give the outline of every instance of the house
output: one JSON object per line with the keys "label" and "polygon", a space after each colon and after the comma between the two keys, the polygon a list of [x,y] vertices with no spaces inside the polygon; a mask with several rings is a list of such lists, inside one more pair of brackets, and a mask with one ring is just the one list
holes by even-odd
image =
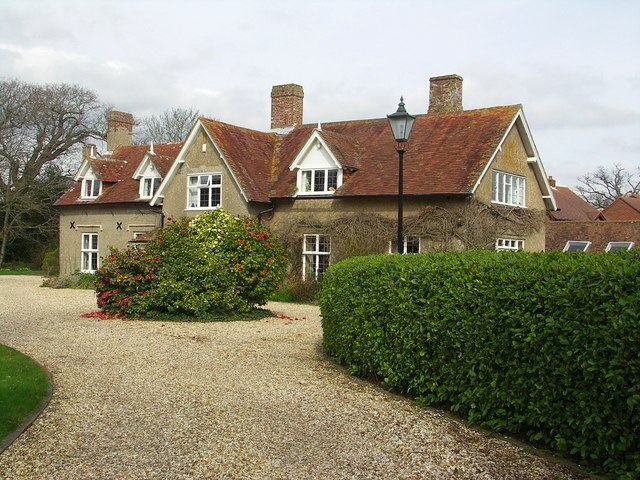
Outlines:
{"label": "house", "polygon": [[591,205],[569,188],[562,186],[557,186],[554,177],[549,177],[548,181],[551,186],[557,206],[557,210],[548,212],[549,219],[553,221],[592,221],[602,219],[600,211]]}
{"label": "house", "polygon": [[94,145],[86,145],[83,151],[83,161],[74,178],[75,184],[55,204],[59,212],[60,250],[60,271],[63,276],[75,271],[92,272],[98,268],[101,258],[108,254],[110,247],[124,248],[130,243],[162,225],[162,209],[149,206],[149,202],[180,150],[182,144],[150,145],[131,146],[133,116],[125,112],[110,111],[108,115],[107,150],[104,155],[99,155]]}
{"label": "house", "polygon": [[[615,218],[615,214],[609,216],[593,207],[567,187],[557,186],[554,178],[548,177],[557,205],[557,210],[548,212],[549,216],[546,227],[546,250],[555,251],[576,252],[580,251],[590,253],[629,250],[636,248],[640,241],[640,213],[635,219],[630,217],[624,218],[623,212],[629,211],[627,204],[622,198],[618,200],[622,205],[613,209],[621,218]],[[631,203],[636,199],[640,208],[640,199],[631,198]]]}
{"label": "house", "polygon": [[[318,279],[330,263],[354,254],[392,251],[397,215],[398,156],[387,118],[303,124],[303,87],[293,84],[272,87],[271,131],[258,131],[204,118],[198,119],[146,207],[167,217],[194,216],[222,206],[233,214],[255,217],[272,228],[286,246],[294,267],[308,279]],[[457,74],[430,78],[428,111],[417,115],[404,158],[404,248],[405,253],[476,248],[540,251],[545,249],[545,212],[556,210],[554,195],[520,104],[465,111],[462,106],[462,79]],[[92,179],[80,170],[78,180]],[[79,257],[79,251],[64,254]]]}
{"label": "house", "polygon": [[635,220],[640,220],[640,195],[634,194],[628,197],[619,197],[601,212],[603,216],[606,220],[616,221]]}

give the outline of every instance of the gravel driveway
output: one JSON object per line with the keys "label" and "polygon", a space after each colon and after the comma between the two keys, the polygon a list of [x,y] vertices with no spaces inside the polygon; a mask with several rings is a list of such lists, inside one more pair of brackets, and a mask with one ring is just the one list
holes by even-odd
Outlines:
{"label": "gravel driveway", "polygon": [[96,310],[93,292],[41,288],[39,278],[0,276],[0,341],[31,356],[51,371],[54,387],[52,401],[39,419],[0,456],[0,478],[102,479],[139,478],[169,479],[204,478],[226,479],[441,478],[498,479],[585,478],[556,463],[525,452],[520,446],[466,427],[463,422],[433,410],[419,408],[409,400],[388,393],[371,384],[353,378],[324,358],[321,349],[321,329],[318,307],[272,303],[269,309],[303,320],[272,318],[259,321],[223,323],[179,323],[84,319],[79,314]]}

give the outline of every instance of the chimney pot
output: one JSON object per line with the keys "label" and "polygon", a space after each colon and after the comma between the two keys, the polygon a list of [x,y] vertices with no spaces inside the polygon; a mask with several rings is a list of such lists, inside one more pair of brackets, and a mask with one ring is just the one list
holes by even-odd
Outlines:
{"label": "chimney pot", "polygon": [[548,176],[548,180],[549,184],[552,188],[555,188],[556,186],[556,181],[552,176]]}
{"label": "chimney pot", "polygon": [[303,124],[303,102],[304,94],[302,86],[294,84],[272,86],[271,97],[271,130],[284,129],[290,129],[297,125]]}
{"label": "chimney pot", "polygon": [[430,90],[428,114],[454,113],[463,111],[462,102],[462,86],[463,78],[455,74],[435,77],[430,77]]}
{"label": "chimney pot", "polygon": [[117,148],[121,146],[127,146],[132,145],[132,132],[134,121],[133,115],[129,113],[112,110],[107,113],[107,150],[112,152]]}
{"label": "chimney pot", "polygon": [[92,159],[96,158],[96,145],[94,144],[87,143],[83,145],[82,152],[82,158],[83,160]]}

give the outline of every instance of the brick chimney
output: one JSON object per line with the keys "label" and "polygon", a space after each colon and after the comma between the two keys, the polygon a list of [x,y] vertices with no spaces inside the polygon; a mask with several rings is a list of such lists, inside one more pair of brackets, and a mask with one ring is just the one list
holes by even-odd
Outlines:
{"label": "brick chimney", "polygon": [[430,78],[430,93],[428,114],[454,113],[463,111],[462,102],[462,86],[463,78],[457,74],[448,75]]}
{"label": "brick chimney", "polygon": [[121,146],[127,146],[132,145],[132,130],[134,122],[133,114],[112,110],[107,113],[107,151],[112,152],[117,148]]}
{"label": "brick chimney", "polygon": [[556,186],[556,181],[552,176],[548,176],[548,180],[549,184],[552,188],[555,188]]}
{"label": "brick chimney", "polygon": [[303,124],[303,100],[304,94],[302,86],[295,84],[280,85],[273,86],[271,93],[271,130],[284,129],[289,129],[295,126]]}

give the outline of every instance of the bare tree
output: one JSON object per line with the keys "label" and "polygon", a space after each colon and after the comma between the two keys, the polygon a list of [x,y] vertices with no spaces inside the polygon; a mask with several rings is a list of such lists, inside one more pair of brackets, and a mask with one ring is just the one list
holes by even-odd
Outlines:
{"label": "bare tree", "polygon": [[1,226],[0,235],[0,267],[4,261],[8,243],[22,233],[28,223],[25,218],[51,205],[52,201],[47,191],[57,181],[55,173],[79,144],[90,138],[102,138],[103,134],[99,126],[105,111],[95,93],[76,85],[60,84],[38,85],[26,83],[19,80],[0,81],[0,197]]}
{"label": "bare tree", "polygon": [[634,172],[630,172],[619,164],[615,164],[612,168],[607,168],[600,166],[593,172],[578,177],[580,184],[576,186],[577,190],[585,200],[596,208],[601,209],[605,208],[618,198],[622,196],[627,196],[640,193],[640,167]]}
{"label": "bare tree", "polygon": [[137,144],[144,144],[152,141],[156,143],[165,143],[180,142],[184,141],[187,135],[197,119],[200,115],[199,111],[193,107],[189,108],[170,108],[158,115],[152,115],[141,118],[138,122],[138,127],[134,137]]}

